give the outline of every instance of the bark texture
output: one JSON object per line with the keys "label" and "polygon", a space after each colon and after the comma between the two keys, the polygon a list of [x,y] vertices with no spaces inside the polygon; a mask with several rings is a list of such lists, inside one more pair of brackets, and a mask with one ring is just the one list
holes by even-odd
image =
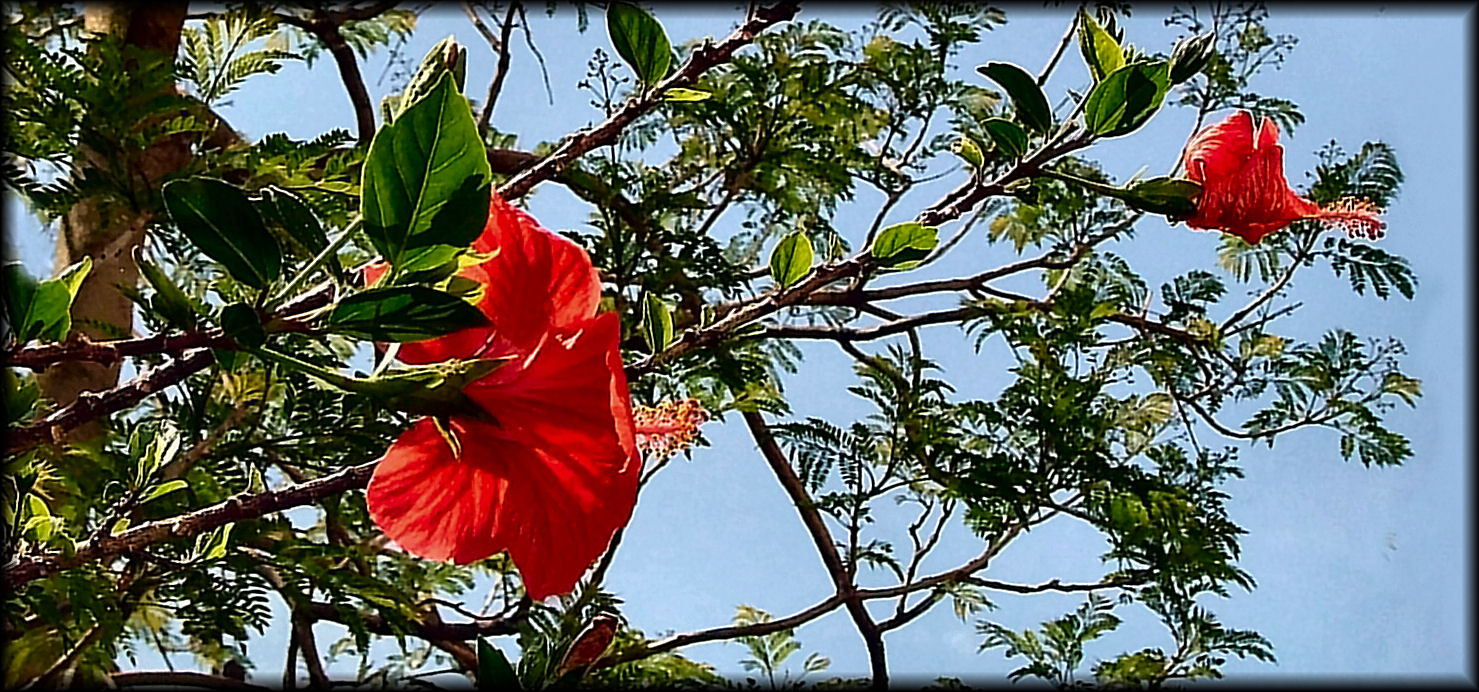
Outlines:
{"label": "bark texture", "polygon": [[[152,213],[133,200],[148,200],[164,176],[185,166],[191,154],[187,137],[162,138],[139,152],[99,152],[84,148],[76,156],[77,173],[105,165],[103,155],[122,157],[130,174],[129,185],[142,194],[94,196],[79,200],[62,219],[56,247],[55,267],[58,271],[86,257],[92,257],[93,269],[84,282],[72,308],[73,331],[97,340],[130,335],[133,329],[133,305],[118,287],[136,287],[140,273],[133,259],[133,249],[141,245]],[[151,3],[88,3],[84,10],[84,27],[91,33],[121,36],[126,44],[168,56],[171,61],[177,52],[188,3],[179,1]],[[104,391],[118,383],[120,363],[62,362],[48,369],[38,377],[43,395],[64,407],[85,391]],[[95,436],[98,427],[89,424],[72,432],[73,439]]]}

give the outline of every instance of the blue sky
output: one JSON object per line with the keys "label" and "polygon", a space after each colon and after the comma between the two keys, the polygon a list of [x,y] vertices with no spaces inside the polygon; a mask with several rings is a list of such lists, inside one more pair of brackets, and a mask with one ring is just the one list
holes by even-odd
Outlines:
{"label": "blue sky", "polygon": [[[1335,139],[1349,152],[1371,139],[1392,144],[1407,176],[1401,195],[1385,216],[1390,227],[1381,247],[1410,259],[1421,283],[1415,300],[1356,295],[1324,265],[1308,269],[1296,281],[1295,295],[1306,305],[1283,333],[1310,340],[1337,326],[1364,336],[1398,336],[1408,347],[1404,371],[1423,380],[1425,393],[1416,410],[1398,408],[1389,419],[1392,428],[1411,437],[1415,455],[1404,467],[1374,470],[1341,461],[1333,431],[1302,431],[1279,439],[1275,447],[1240,445],[1246,478],[1229,485],[1231,518],[1248,530],[1241,565],[1258,580],[1258,589],[1210,604],[1227,626],[1257,629],[1275,644],[1276,666],[1234,659],[1226,669],[1233,675],[1431,674],[1472,676],[1469,529],[1470,227],[1470,8],[1437,5],[1413,12],[1364,4],[1339,12],[1275,5],[1267,28],[1301,40],[1282,68],[1259,76],[1253,89],[1299,102],[1307,121],[1284,140],[1289,181],[1302,188],[1323,144]],[[667,467],[645,491],[608,580],[631,622],[651,635],[727,624],[741,602],[784,617],[828,595],[829,581],[799,521],[737,417],[704,428],[713,445]],[[576,34],[574,11],[530,13],[536,43],[547,60],[555,104],[547,102],[539,71],[522,40],[515,37],[514,65],[493,122],[527,149],[600,119],[585,93],[573,90],[595,46],[609,50],[599,10],[592,10],[590,31]],[[902,677],[997,677],[1018,666],[996,650],[978,654],[974,623],[983,616],[1019,630],[1070,611],[1083,600],[1078,595],[1018,597],[992,595],[999,608],[961,624],[946,605],[886,638],[893,673]],[[337,126],[353,130],[353,115],[330,59],[308,68],[290,63],[277,77],[260,77],[232,96],[224,116],[252,140],[277,131],[305,140]],[[1086,580],[1101,576],[1102,538],[1084,526],[1057,520],[1029,534],[1001,555],[984,576],[1005,581]],[[988,60],[1012,60],[1034,71],[1043,65],[1070,18],[1066,9],[1008,8],[1008,21],[953,61],[964,76]],[[1217,236],[1146,219],[1134,238],[1113,246],[1154,286],[1193,267],[1216,271]],[[845,388],[853,382],[850,362],[831,344],[805,344],[804,386],[794,377],[786,389],[795,414],[845,423],[870,411]],[[1137,135],[1100,144],[1090,151],[1114,178],[1169,169],[1191,129],[1193,112],[1168,108]],[[958,327],[938,326],[925,331],[926,344],[962,397],[992,397],[1006,382],[989,347],[978,356]],[[468,92],[480,96],[492,74],[493,59],[457,5],[440,5],[424,16],[406,52],[413,61],[448,33],[469,47]],[[866,674],[866,653],[850,621],[840,610],[798,630],[802,654],[818,651],[832,659],[831,674]],[[726,33],[742,12],[725,4],[656,6],[673,41]],[[1089,661],[1171,642],[1154,618],[1130,605],[1116,611],[1127,623],[1087,651]],[[532,213],[551,229],[584,229],[588,207],[557,186],[545,185],[528,200]],[[978,234],[947,258],[910,279],[964,275],[1009,260],[1010,248],[988,246]],[[12,205],[13,241],[34,273],[49,271],[54,230],[42,233]],[[1128,40],[1151,50],[1167,50],[1176,34],[1158,7],[1146,7],[1125,22]],[[958,525],[923,570],[951,568],[978,553],[979,543]],[[277,680],[286,628],[276,628],[252,646],[260,680]],[[856,245],[880,199],[862,193],[834,222]],[[803,9],[803,15],[855,29],[872,18],[863,6],[824,4]],[[743,646],[712,642],[683,652],[738,675]],[[960,173],[906,196],[889,221],[904,221],[961,179]],[[1054,100],[1087,80],[1081,60],[1070,50],[1048,87]],[[383,51],[363,67],[374,102],[397,85],[378,78],[386,61]],[[319,642],[333,642],[343,628],[320,624]],[[1225,276],[1233,297],[1252,290]],[[145,655],[139,665],[157,668],[157,656]],[[352,661],[334,667],[352,675]],[[485,593],[467,597],[475,608]]]}

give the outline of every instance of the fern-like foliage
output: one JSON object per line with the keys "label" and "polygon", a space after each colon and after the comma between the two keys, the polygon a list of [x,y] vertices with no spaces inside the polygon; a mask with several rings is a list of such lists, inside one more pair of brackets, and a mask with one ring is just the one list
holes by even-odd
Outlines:
{"label": "fern-like foliage", "polygon": [[272,74],[281,69],[283,60],[300,59],[297,55],[286,50],[270,48],[247,49],[253,42],[266,38],[278,30],[278,23],[270,13],[254,13],[246,9],[233,9],[221,15],[209,17],[199,26],[185,28],[181,33],[181,54],[178,66],[180,77],[193,86],[194,94],[207,105],[214,105],[224,97],[239,88],[246,79],[255,74]]}

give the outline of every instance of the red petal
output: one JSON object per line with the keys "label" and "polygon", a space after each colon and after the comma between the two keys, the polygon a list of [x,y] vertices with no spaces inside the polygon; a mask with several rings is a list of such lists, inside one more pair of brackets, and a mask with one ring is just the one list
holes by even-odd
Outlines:
{"label": "red petal", "polygon": [[422,558],[467,563],[507,550],[522,575],[527,593],[536,600],[571,591],[583,573],[607,548],[614,532],[628,521],[634,503],[637,473],[614,472],[621,464],[548,453],[505,439],[499,427],[453,418],[452,425],[462,444],[462,458],[456,460],[429,420],[423,419],[402,435],[377,468],[366,494],[370,514],[378,526],[404,549]]}
{"label": "red petal", "polygon": [[510,363],[468,386],[464,392],[497,420],[505,436],[536,446],[594,456],[623,456],[622,467],[636,457],[630,402],[618,349],[620,322],[614,313],[607,313],[587,321],[578,331],[563,336],[551,333],[523,360]]}
{"label": "red petal", "polygon": [[548,330],[569,328],[591,317],[599,305],[601,289],[598,275],[585,251],[573,242],[543,228],[530,216],[494,195],[491,205],[488,225],[473,246],[477,251],[497,253],[480,267],[486,272],[485,296],[480,306],[494,322],[498,336],[513,352],[526,353]]}
{"label": "red petal", "polygon": [[1253,129],[1251,115],[1244,111],[1237,111],[1223,121],[1203,129],[1188,145],[1186,160],[1188,178],[1196,182],[1203,183],[1208,180],[1228,180],[1236,177],[1253,150]]}
{"label": "red petal", "polygon": [[376,525],[405,550],[425,559],[465,563],[489,557],[505,548],[497,538],[498,519],[496,509],[501,506],[508,489],[506,480],[486,471],[484,465],[469,461],[470,430],[454,420],[453,427],[463,444],[463,459],[457,459],[430,419],[423,418],[402,434],[390,448],[377,466],[366,492],[367,508]]}

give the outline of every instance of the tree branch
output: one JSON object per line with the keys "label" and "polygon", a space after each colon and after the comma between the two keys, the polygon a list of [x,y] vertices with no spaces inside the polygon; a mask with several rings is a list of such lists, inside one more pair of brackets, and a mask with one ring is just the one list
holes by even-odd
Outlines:
{"label": "tree branch", "polygon": [[65,432],[91,420],[134,406],[153,393],[174,385],[212,362],[213,356],[209,350],[199,348],[164,366],[154,368],[125,385],[117,387],[105,393],[84,392],[71,404],[34,423],[10,430],[5,445],[6,456],[19,453],[44,442],[59,440]]}
{"label": "tree branch", "polygon": [[[410,633],[427,640],[469,641],[480,637],[517,634],[518,624],[526,617],[529,610],[529,603],[526,599],[511,615],[484,618],[469,622],[414,622]],[[394,635],[402,633],[382,616],[370,611],[360,611],[348,617],[330,603],[310,601],[301,605],[302,612],[315,621],[328,621],[347,625],[353,622],[364,625],[368,632],[379,635]]]}
{"label": "tree branch", "polygon": [[864,341],[876,339],[904,332],[923,326],[960,321],[979,314],[980,310],[974,307],[967,307],[924,313],[861,328],[796,325],[767,325],[764,335],[769,338],[806,339],[828,339],[841,342]]}
{"label": "tree branch", "polygon": [[841,598],[834,594],[807,609],[787,617],[753,624],[724,626],[677,635],[670,636],[644,647],[625,652],[619,655],[606,657],[597,662],[597,667],[605,667],[635,660],[686,646],[705,642],[726,640],[747,636],[761,636],[801,626],[833,610],[842,604]]}
{"label": "tree branch", "polygon": [[693,51],[672,74],[647,90],[631,97],[613,114],[594,128],[574,134],[534,166],[516,175],[499,188],[499,193],[506,199],[521,197],[536,184],[557,174],[577,158],[594,148],[612,143],[625,128],[661,103],[663,94],[673,88],[690,86],[709,69],[726,61],[739,49],[751,43],[758,34],[773,25],[793,18],[798,10],[797,0],[783,0],[772,7],[755,7],[744,23],[718,44],[706,43]]}
{"label": "tree branch", "polygon": [[362,488],[369,481],[378,460],[347,468],[309,482],[251,495],[235,495],[222,502],[181,515],[140,525],[118,534],[83,543],[70,555],[52,552],[22,556],[5,566],[4,579],[7,588],[15,589],[29,582],[87,563],[117,557],[165,540],[188,538],[235,521],[258,518],[285,509],[313,503],[326,497],[352,489]]}
{"label": "tree branch", "polygon": [[744,411],[743,417],[767,462],[797,509],[810,535],[835,586],[837,597],[842,600],[865,643],[869,657],[873,689],[886,689],[888,685],[888,674],[885,650],[880,630],[869,614],[835,545],[823,519],[802,483],[772,435],[761,414],[756,411]]}

